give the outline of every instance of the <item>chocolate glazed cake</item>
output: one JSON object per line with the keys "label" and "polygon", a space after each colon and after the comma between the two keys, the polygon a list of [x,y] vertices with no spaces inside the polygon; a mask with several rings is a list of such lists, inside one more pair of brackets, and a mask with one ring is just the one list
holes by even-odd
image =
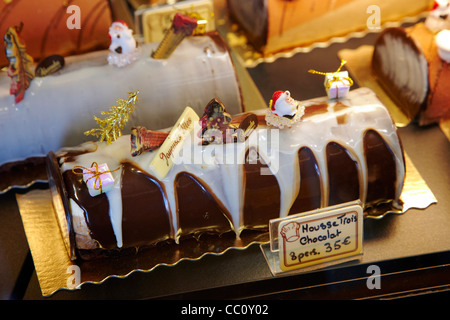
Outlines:
{"label": "chocolate glazed cake", "polygon": [[[76,245],[78,253],[109,252],[152,245],[175,245],[187,238],[197,237],[200,242],[204,233],[222,234],[231,233],[238,237],[248,230],[267,230],[269,220],[313,209],[360,199],[367,212],[381,205],[401,206],[400,196],[405,176],[403,152],[396,128],[387,110],[368,88],[360,88],[349,93],[347,99],[338,102],[320,98],[304,102],[305,110],[302,120],[288,129],[276,129],[266,126],[264,118],[265,110],[254,111],[259,126],[242,142],[201,145],[194,138],[183,141],[183,149],[174,165],[162,180],[157,179],[149,164],[158,151],[146,152],[134,157],[130,155],[130,135],[122,136],[112,144],[89,142],[75,148],[66,148],[48,156],[49,171],[67,209],[69,236]],[[116,180],[112,190],[94,197],[90,196],[77,166],[89,167],[93,161],[108,164]],[[233,119],[243,119],[239,115]]]}
{"label": "chocolate glazed cake", "polygon": [[442,60],[439,56],[435,40],[435,34],[426,27],[424,23],[420,23],[408,28],[388,28],[381,33],[375,43],[372,61],[372,71],[374,76],[386,92],[409,119],[417,121],[419,125],[428,125],[438,122],[442,117],[450,116],[450,106],[448,102],[450,98],[450,92],[447,87],[450,80],[450,64]]}

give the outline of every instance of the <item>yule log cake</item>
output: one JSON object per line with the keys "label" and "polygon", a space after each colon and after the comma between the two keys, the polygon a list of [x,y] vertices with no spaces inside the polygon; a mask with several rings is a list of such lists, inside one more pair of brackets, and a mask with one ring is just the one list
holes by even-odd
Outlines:
{"label": "yule log cake", "polygon": [[[175,245],[187,237],[198,237],[205,233],[235,233],[236,238],[247,229],[267,229],[269,220],[313,209],[360,199],[366,210],[386,203],[401,208],[400,196],[405,178],[405,167],[402,147],[394,124],[387,110],[368,88],[360,88],[350,92],[345,99],[339,101],[322,98],[302,102],[301,119],[292,122],[290,126],[280,129],[266,124],[265,117],[269,109],[232,116],[225,112],[222,103],[214,98],[208,105],[202,118],[193,115],[191,120],[197,125],[184,139],[166,138],[171,145],[168,149],[163,145],[146,152],[129,152],[138,146],[136,133],[143,128],[135,128],[131,135],[123,135],[112,143],[91,142],[72,148],[66,148],[47,156],[52,184],[59,185],[60,198],[55,205],[65,208],[69,223],[66,237],[72,237],[80,254],[98,252],[115,252],[125,248],[138,248],[163,242],[167,245]],[[84,170],[105,164],[114,181],[110,187],[104,179],[102,193],[91,196],[92,187],[88,187]],[[172,155],[173,164],[162,177],[154,161],[165,160]],[[221,136],[225,128],[242,128],[241,137]],[[217,132],[214,139],[205,134],[205,127]],[[179,153],[168,155],[176,144],[182,145]],[[296,101],[288,97],[287,102]],[[178,123],[174,127],[184,127]]]}
{"label": "yule log cake", "polygon": [[235,113],[242,112],[243,106],[239,81],[228,48],[223,40],[216,32],[208,34],[188,37],[183,40],[168,59],[156,59],[151,56],[152,51],[158,48],[159,43],[152,43],[139,46],[140,54],[134,62],[122,67],[107,63],[111,50],[98,51],[76,56],[66,57],[64,67],[53,74],[32,79],[21,101],[16,103],[14,95],[10,94],[11,81],[6,72],[0,72],[0,133],[2,137],[0,141],[0,164],[11,161],[22,160],[27,157],[45,155],[49,151],[76,144],[86,141],[82,135],[73,134],[91,128],[95,123],[92,117],[115,103],[115,93],[140,90],[141,106],[131,118],[129,125],[139,124],[155,129],[161,129],[171,126],[187,104],[200,113],[213,94],[227,105],[229,111]]}
{"label": "yule log cake", "polygon": [[374,51],[372,59],[372,71],[375,78],[390,97],[409,119],[416,121],[420,125],[428,125],[439,122],[441,118],[450,117],[450,92],[448,86],[450,79],[450,60],[439,54],[443,52],[450,52],[450,31],[446,30],[432,30],[423,23],[419,23],[411,27],[405,28],[387,28],[379,35],[374,46]]}

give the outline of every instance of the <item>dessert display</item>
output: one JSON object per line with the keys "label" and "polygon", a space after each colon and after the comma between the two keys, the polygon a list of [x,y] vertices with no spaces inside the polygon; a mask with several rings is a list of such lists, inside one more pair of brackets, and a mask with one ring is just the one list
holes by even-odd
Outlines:
{"label": "dessert display", "polygon": [[[147,126],[132,127],[131,134],[117,135],[109,141],[106,136],[113,131],[102,125],[105,141],[94,141],[48,153],[48,168],[53,191],[57,193],[55,208],[65,208],[57,211],[65,240],[75,247],[78,255],[84,259],[113,254],[131,248],[151,246],[175,245],[195,236],[201,242],[203,234],[232,234],[238,237],[250,230],[264,232],[270,219],[360,199],[366,212],[381,206],[402,207],[400,198],[405,176],[405,168],[402,146],[389,113],[371,90],[361,88],[349,92],[345,98],[337,99],[320,98],[300,102],[293,99],[285,89],[274,94],[273,108],[232,115],[220,99],[211,99],[200,116],[191,108],[187,107],[170,130],[155,130]],[[269,111],[278,117],[292,117],[299,113],[299,119],[288,126],[278,127],[266,122]],[[136,112],[142,107],[139,95],[139,101],[135,106]],[[287,105],[277,103],[281,98]],[[113,112],[119,117],[119,108]]]}
{"label": "dessert display", "polygon": [[[274,225],[281,218],[293,219],[300,213],[310,226],[333,208],[356,203],[364,208],[364,241],[368,240],[364,256],[358,255],[349,265],[400,257],[422,252],[422,247],[412,250],[401,250],[410,239],[391,231],[393,222],[402,224],[410,218],[401,216],[379,222],[384,215],[426,208],[437,201],[403,149],[392,115],[374,92],[365,87],[352,90],[353,81],[343,69],[346,61],[329,68],[336,52],[332,50],[301,54],[299,58],[259,67],[252,75],[262,77],[265,99],[246,99],[256,87],[246,79],[236,43],[242,43],[241,33],[233,26],[225,41],[217,32],[198,32],[200,22],[192,11],[206,17],[214,15],[219,26],[223,23],[224,4],[255,25],[261,41],[259,49],[271,62],[271,53],[330,39],[330,35],[348,35],[357,23],[368,27],[369,6],[379,7],[383,21],[419,12],[431,2],[347,0],[327,1],[272,0],[106,1],[52,1],[59,9],[46,14],[44,38],[28,19],[3,23],[5,61],[0,77],[0,178],[0,192],[9,203],[16,200],[32,259],[26,258],[35,270],[34,288],[37,280],[43,296],[50,296],[60,289],[79,290],[60,295],[85,297],[105,290],[99,287],[109,278],[127,278],[136,271],[150,273],[140,278],[150,284],[145,291],[145,298],[182,295],[186,292],[210,292],[212,287],[229,292],[229,286],[244,285],[253,279],[254,270],[264,271],[259,278],[272,278],[264,266],[266,261],[274,277],[279,253],[273,245]],[[427,56],[418,59],[421,71],[407,74],[414,90],[424,83],[426,97],[431,101],[433,97],[429,77],[425,83],[422,72],[439,77],[433,90],[443,106],[442,77],[449,59],[447,20],[449,5],[440,0],[423,26],[434,35],[439,68],[432,71]],[[70,5],[81,6],[83,29],[71,31],[78,36],[77,49],[66,51],[51,43],[71,15]],[[135,25],[122,18],[102,19],[112,5],[119,2],[136,9]],[[128,290],[109,290],[110,296],[141,296],[133,290],[137,278],[120,280]],[[0,3],[0,16],[8,19],[16,15],[7,13],[23,7],[27,0]],[[159,286],[155,281],[168,272],[187,280],[174,287],[176,280]],[[213,272],[218,264],[232,272],[240,268],[236,278]],[[91,41],[108,39],[99,45],[88,46],[84,33],[95,28]],[[431,109],[422,104],[417,119],[431,119]],[[206,272],[212,275],[207,284],[195,280]],[[33,50],[35,39],[46,51],[40,55]],[[409,45],[387,48],[386,52],[408,50]],[[310,78],[319,79],[319,93],[310,84]],[[348,46],[374,39],[371,35],[360,41],[351,40]],[[405,140],[410,145],[413,134],[407,130]],[[279,85],[292,77],[298,80],[289,85]],[[305,94],[319,98],[302,100],[302,89]],[[266,260],[254,259],[261,249]],[[412,54],[408,68],[418,64]],[[30,181],[44,183],[29,189]],[[388,67],[399,73],[401,64]],[[330,232],[326,239],[338,242]],[[413,231],[420,227],[413,218]],[[293,71],[287,76],[283,65]],[[101,33],[93,23],[97,18]],[[201,27],[211,28],[210,20]],[[9,190],[22,186],[28,190]]]}
{"label": "dessert display", "polygon": [[448,16],[439,13],[449,6],[447,1],[441,3],[444,8],[436,7],[427,18],[424,23],[419,23],[407,28],[388,28],[381,33],[375,43],[372,61],[372,72],[377,81],[394,102],[410,119],[414,119],[419,125],[426,125],[438,123],[440,119],[450,116],[450,107],[448,103],[450,96],[448,88],[448,82],[450,78],[450,68],[448,57],[450,46],[450,39],[448,30],[439,28],[445,27]]}
{"label": "dessert display", "polygon": [[[139,44],[133,39],[132,32],[124,21],[114,21],[104,35],[111,38],[108,49],[67,57],[55,53],[42,60],[37,59],[23,36],[30,27],[25,24],[11,27],[5,34],[4,41],[9,65],[0,75],[0,123],[1,143],[0,164],[20,160],[34,156],[44,156],[49,151],[87,141],[73,132],[84,131],[93,126],[93,115],[114,104],[111,92],[134,92],[140,88],[141,107],[131,117],[127,129],[134,125],[146,126],[155,130],[170,127],[187,104],[200,114],[212,95],[224,102],[231,113],[243,112],[243,102],[239,81],[231,55],[225,42],[217,31],[189,37],[195,19],[175,18],[174,30],[184,30],[176,43],[170,40],[161,49],[162,43]],[[172,54],[155,58],[153,52],[164,54],[170,49]]]}
{"label": "dessert display", "polygon": [[327,41],[334,37],[345,36],[352,32],[367,30],[370,18],[373,13],[370,8],[376,8],[380,14],[378,18],[380,25],[387,22],[396,21],[409,16],[414,16],[426,10],[430,9],[433,4],[432,0],[409,1],[405,0],[399,1],[379,0],[375,1],[369,0],[348,0],[326,1],[309,0],[305,1],[289,0],[250,0],[246,1],[234,0],[227,0],[228,9],[231,17],[240,27],[244,32],[250,43],[262,54],[267,55],[301,46],[307,46],[313,43]]}

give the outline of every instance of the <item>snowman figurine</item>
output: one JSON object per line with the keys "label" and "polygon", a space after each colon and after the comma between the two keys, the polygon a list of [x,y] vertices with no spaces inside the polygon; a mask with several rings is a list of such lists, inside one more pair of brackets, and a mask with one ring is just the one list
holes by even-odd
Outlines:
{"label": "snowman figurine", "polygon": [[109,35],[111,42],[109,47],[110,53],[108,59],[109,64],[115,65],[119,67],[122,67],[130,64],[138,58],[139,54],[137,47],[136,41],[133,36],[133,30],[129,28],[127,24],[123,21],[116,21],[112,23],[109,29]]}
{"label": "snowman figurine", "polygon": [[276,91],[273,95],[269,106],[269,110],[267,110],[265,119],[268,124],[277,127],[281,129],[286,127],[290,129],[292,125],[300,120],[304,113],[304,106],[300,105],[299,101],[294,100],[291,96],[290,91]]}

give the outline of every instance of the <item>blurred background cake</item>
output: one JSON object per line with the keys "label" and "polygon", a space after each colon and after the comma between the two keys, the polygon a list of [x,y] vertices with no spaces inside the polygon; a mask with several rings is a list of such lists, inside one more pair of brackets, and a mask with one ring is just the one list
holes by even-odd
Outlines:
{"label": "blurred background cake", "polygon": [[387,0],[340,0],[328,1],[306,0],[227,0],[228,9],[231,17],[245,33],[249,41],[257,50],[266,55],[300,46],[306,46],[316,42],[327,41],[333,37],[345,36],[352,32],[365,31],[374,21],[370,19],[372,14],[379,14],[380,21],[375,21],[380,24],[392,21],[396,21],[408,16],[414,16],[432,7],[434,0],[418,0],[414,1],[402,0],[393,1]]}
{"label": "blurred background cake", "polygon": [[446,0],[443,8],[435,7],[423,23],[419,23],[407,28],[389,28],[383,31],[376,40],[372,61],[372,71],[374,76],[383,89],[408,118],[415,121],[420,125],[427,125],[437,123],[443,118],[450,118],[450,92],[448,88],[450,80],[450,61],[448,57],[450,50],[450,35],[447,29],[450,25],[445,9],[450,10],[449,4]]}

